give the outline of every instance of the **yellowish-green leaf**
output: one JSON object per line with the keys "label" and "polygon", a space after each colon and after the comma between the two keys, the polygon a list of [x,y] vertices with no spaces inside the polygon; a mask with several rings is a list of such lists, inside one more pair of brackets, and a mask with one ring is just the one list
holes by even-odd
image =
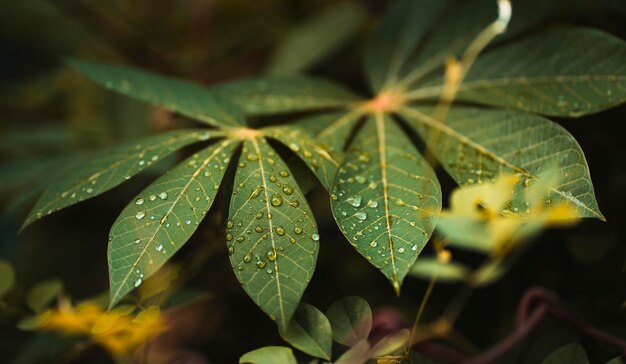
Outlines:
{"label": "yellowish-green leaf", "polygon": [[375,358],[395,353],[404,348],[407,344],[410,338],[410,330],[406,329],[401,329],[401,330],[383,337],[381,340],[372,347],[370,353],[370,357]]}
{"label": "yellowish-green leaf", "polygon": [[97,83],[109,89],[192,118],[217,127],[240,126],[244,124],[244,118],[240,110],[218,94],[205,87],[182,80],[128,67],[73,60],[70,60],[70,65]]}
{"label": "yellowish-green leaf", "polygon": [[[428,144],[435,144],[433,151],[448,173],[462,186],[489,181],[502,173],[512,173],[519,176],[524,187],[532,184],[541,172],[552,169],[559,173],[559,184],[550,188],[549,204],[564,203],[571,205],[577,212],[580,217],[594,217],[603,219],[595,198],[588,167],[582,150],[573,137],[564,129],[555,123],[542,117],[521,112],[489,110],[465,107],[453,107],[443,124],[429,116],[434,109],[425,107],[417,107],[410,109],[404,108],[400,114],[411,123]],[[523,203],[524,199],[519,199],[517,205],[514,200],[508,211],[523,213],[528,208]]]}
{"label": "yellowish-green leaf", "polygon": [[307,202],[287,166],[263,138],[245,140],[235,177],[234,188],[230,203],[227,238],[228,250],[233,269],[244,289],[261,309],[277,322],[280,329],[286,328],[314,271],[319,245],[319,237],[314,219]]}
{"label": "yellowish-green leaf", "polygon": [[4,260],[0,260],[0,299],[6,295],[14,286],[15,282],[15,274],[13,268],[9,262]]}
{"label": "yellowish-green leaf", "polygon": [[342,231],[352,245],[390,280],[398,293],[402,281],[431,235],[441,207],[441,193],[439,184],[433,171],[394,120],[380,113],[368,120],[351,145],[337,174],[331,198],[334,217]]}
{"label": "yellowish-green leaf", "polygon": [[363,298],[355,296],[350,296],[342,299],[332,304],[329,308],[326,314],[332,327],[332,333],[334,341],[347,346],[352,346],[356,345],[363,340],[367,340],[372,327],[372,314],[370,306]]}
{"label": "yellowish-green leaf", "polygon": [[313,306],[303,303],[301,303],[293,316],[286,329],[280,331],[281,336],[294,347],[312,356],[330,360],[332,345],[332,337],[331,326],[328,320],[323,313]]}
{"label": "yellowish-green leaf", "polygon": [[122,212],[111,229],[108,253],[110,277],[110,306],[114,305],[130,291],[159,269],[193,234],[211,206],[237,142],[233,140],[223,140],[193,155],[153,183],[138,195]]}
{"label": "yellowish-green leaf", "polygon": [[184,130],[168,132],[134,141],[101,151],[76,166],[74,170],[67,172],[51,183],[37,202],[24,223],[22,228],[41,218],[66,207],[96,196],[113,188],[172,153],[176,150],[190,144],[206,140],[210,137],[221,134],[221,132],[197,130]]}
{"label": "yellowish-green leaf", "polygon": [[267,346],[244,354],[239,360],[239,364],[275,364],[279,363],[284,364],[298,364],[291,349],[287,347],[275,346]]}
{"label": "yellowish-green leaf", "polygon": [[358,2],[345,1],[330,5],[311,18],[303,21],[290,31],[287,36],[278,46],[269,63],[268,74],[286,74],[302,72],[315,65],[334,53],[356,33],[366,19],[366,13],[363,8]]}
{"label": "yellowish-green leaf", "polygon": [[434,276],[438,282],[452,283],[464,281],[471,271],[464,265],[454,262],[442,263],[433,257],[420,257],[411,268],[409,274],[410,276],[429,280]]}
{"label": "yellowish-green leaf", "polygon": [[353,345],[352,347],[341,355],[335,363],[336,364],[365,364],[370,357],[370,346],[367,340],[361,340]]}
{"label": "yellowish-green leaf", "polygon": [[[548,115],[574,117],[600,111],[622,103],[626,101],[626,43],[618,38],[598,30],[578,28],[554,30],[536,35],[484,54],[478,59],[459,88],[457,98],[461,100],[523,110]],[[440,79],[423,85],[421,89],[413,93],[416,98],[438,98],[443,86]],[[581,52],[581,48],[592,50],[587,52]]]}

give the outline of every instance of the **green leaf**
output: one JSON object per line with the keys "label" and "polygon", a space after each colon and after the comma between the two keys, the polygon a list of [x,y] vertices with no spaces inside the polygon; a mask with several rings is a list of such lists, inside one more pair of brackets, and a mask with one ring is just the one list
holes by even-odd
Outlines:
{"label": "green leaf", "polygon": [[330,190],[336,171],[339,166],[339,163],[322,144],[308,135],[306,131],[296,127],[289,125],[288,126],[276,127],[261,130],[267,136],[277,140],[289,148],[300,157],[319,180],[326,190]]}
{"label": "green leaf", "polygon": [[379,28],[370,41],[366,49],[365,66],[366,72],[371,89],[376,93],[396,84],[401,69],[423,37],[431,24],[436,20],[446,2],[439,0],[401,0],[393,4],[384,17]]}
{"label": "green leaf", "polygon": [[410,338],[410,330],[406,329],[401,329],[401,330],[383,337],[382,339],[371,348],[370,355],[372,358],[379,357],[392,354],[400,350],[406,346]]}
{"label": "green leaf", "polygon": [[[422,137],[431,145],[436,138],[435,154],[448,173],[461,185],[469,185],[491,180],[501,173],[516,173],[522,178],[524,186],[531,184],[541,172],[552,169],[560,172],[560,184],[550,189],[549,203],[566,203],[572,206],[581,217],[593,217],[604,219],[596,202],[588,167],[583,152],[578,144],[570,134],[556,123],[539,116],[521,112],[490,110],[466,107],[453,107],[443,124],[429,116],[433,108],[423,108],[403,109],[402,116],[411,123]],[[510,210],[524,212],[526,206],[511,206]]]}
{"label": "green leaf", "polygon": [[231,264],[237,277],[245,290],[263,311],[276,321],[280,329],[285,329],[299,302],[304,290],[311,278],[314,270],[319,247],[318,243],[319,237],[314,219],[307,202],[287,166],[263,138],[245,140],[245,142],[236,173],[229,211],[228,231],[227,238]]}
{"label": "green leaf", "polygon": [[435,257],[422,257],[416,261],[416,262],[411,268],[409,274],[410,276],[424,279],[429,279],[433,276],[435,277],[438,283],[451,283],[464,281],[471,271],[465,266],[461,264],[453,262],[445,263],[440,263]]}
{"label": "green leaf", "polygon": [[285,364],[298,364],[291,349],[287,347],[275,346],[269,346],[254,350],[243,355],[239,360],[239,364],[274,364],[278,363]]}
{"label": "green leaf", "polygon": [[276,76],[238,81],[216,86],[215,91],[240,107],[248,114],[253,114],[257,115],[283,113],[333,108],[344,108],[359,102],[359,97],[340,86],[330,81],[302,76]]}
{"label": "green leaf", "polygon": [[570,343],[558,349],[551,353],[548,357],[543,360],[541,364],[588,364],[589,362],[585,351],[580,344],[576,343]]}
{"label": "green leaf", "polygon": [[[604,110],[626,101],[626,65],[623,61],[626,57],[626,43],[618,38],[597,30],[583,29],[561,29],[538,34],[480,56],[462,84],[456,97],[460,100],[518,109],[548,115],[575,117]],[[438,97],[442,88],[441,79],[422,86],[421,90],[416,91],[414,96],[434,98]],[[590,50],[585,52],[580,49]]]}
{"label": "green leaf", "polygon": [[198,152],[158,179],[138,195],[122,212],[111,229],[108,253],[110,277],[110,306],[113,306],[130,291],[159,269],[192,235],[210,208],[212,204],[234,149],[237,144],[236,140],[224,140]]}
{"label": "green leaf", "polygon": [[328,318],[332,327],[332,335],[334,340],[339,343],[348,346],[352,346],[357,345],[359,341],[367,340],[372,327],[372,311],[367,301],[360,297],[356,296],[350,296],[342,299],[332,304],[327,311],[326,315]]}
{"label": "green leaf", "polygon": [[623,364],[624,362],[624,360],[622,360],[621,356],[619,356],[612,359],[606,363],[604,364]]}
{"label": "green leaf", "polygon": [[123,144],[97,153],[83,162],[77,165],[75,169],[64,174],[52,182],[39,199],[23,224],[22,229],[41,218],[66,207],[96,196],[117,186],[156,162],[171,154],[176,150],[190,144],[205,140],[214,135],[220,135],[220,132],[197,130],[183,130],[164,133]]}
{"label": "green leaf", "polygon": [[301,128],[321,142],[324,148],[330,152],[335,159],[342,159],[344,150],[347,142],[359,121],[363,115],[363,111],[357,108],[347,112],[328,113],[304,118],[290,124],[290,126]]}
{"label": "green leaf", "polygon": [[365,364],[370,357],[370,346],[367,340],[361,340],[356,343],[348,350],[341,355],[335,363],[336,364]]}
{"label": "green leaf", "polygon": [[27,306],[34,312],[37,313],[41,311],[45,308],[55,299],[61,294],[64,288],[63,282],[57,279],[52,279],[36,283],[27,293],[25,298]]}
{"label": "green leaf", "polygon": [[268,74],[287,74],[301,72],[317,64],[330,56],[354,36],[366,19],[366,13],[361,5],[355,2],[346,1],[330,5],[311,18],[303,21],[290,31],[287,36],[278,46],[269,63]]}
{"label": "green leaf", "polygon": [[351,145],[337,174],[331,199],[334,217],[342,231],[352,245],[391,281],[398,293],[402,281],[434,230],[436,217],[441,209],[441,193],[439,184],[433,171],[394,120],[380,113],[368,120]]}
{"label": "green leaf", "polygon": [[12,290],[15,284],[15,274],[13,268],[9,262],[4,260],[0,260],[0,299],[6,295],[6,294]]}
{"label": "green leaf", "polygon": [[244,119],[239,109],[233,106],[218,94],[202,86],[181,80],[128,67],[81,61],[71,60],[67,62],[73,67],[97,83],[109,89],[170,110],[214,126],[223,127],[233,126],[237,127],[244,124]]}
{"label": "green leaf", "polygon": [[312,356],[330,360],[332,345],[332,337],[331,326],[328,320],[321,311],[314,307],[305,303],[301,303],[298,307],[293,316],[286,329],[280,331],[281,336],[290,344],[294,347]]}
{"label": "green leaf", "polygon": [[[446,7],[432,23],[434,25],[430,30],[422,43],[401,72],[402,77],[398,84],[404,88],[413,89],[416,82],[433,75],[432,71],[439,69],[443,72],[444,61],[450,57],[461,57],[473,40],[491,23],[497,18],[497,1],[493,0],[454,1],[437,1],[446,4]],[[498,44],[516,37],[534,27],[546,18],[554,7],[554,2],[541,0],[513,0],[513,15],[506,32],[493,39],[492,44]]]}

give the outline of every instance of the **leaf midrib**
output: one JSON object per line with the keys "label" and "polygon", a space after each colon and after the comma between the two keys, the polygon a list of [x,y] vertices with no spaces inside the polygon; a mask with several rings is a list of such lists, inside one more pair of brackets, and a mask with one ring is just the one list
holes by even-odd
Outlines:
{"label": "leaf midrib", "polygon": [[395,259],[395,251],[393,248],[393,243],[391,229],[389,202],[389,196],[387,176],[386,145],[384,119],[383,112],[380,111],[375,114],[378,148],[381,172],[381,180],[383,191],[383,196],[386,226],[385,226],[387,234],[391,261],[392,265],[394,289],[398,283],[397,270]]}
{"label": "leaf midrib", "polygon": [[[278,250],[276,248],[274,233],[273,222],[270,216],[272,216],[270,204],[270,198],[268,194],[268,187],[265,176],[265,169],[263,165],[263,158],[256,138],[251,138],[251,142],[257,154],[262,185],[265,197],[264,201],[267,214],[266,213],[270,232],[270,237],[273,251],[277,254]],[[282,327],[286,327],[284,306],[283,301],[278,268],[278,258],[273,262],[275,267],[276,279],[277,293]]]}

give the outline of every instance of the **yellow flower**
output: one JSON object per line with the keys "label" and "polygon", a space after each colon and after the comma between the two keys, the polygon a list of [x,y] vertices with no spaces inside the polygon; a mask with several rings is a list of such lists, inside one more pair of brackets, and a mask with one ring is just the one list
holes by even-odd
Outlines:
{"label": "yellow flower", "polygon": [[54,331],[64,335],[73,336],[87,336],[114,356],[118,357],[128,355],[137,347],[145,342],[155,334],[165,329],[165,324],[157,306],[153,306],[141,311],[135,315],[132,307],[126,306],[109,311],[105,311],[99,306],[90,302],[86,302],[74,307],[66,304],[54,309],[47,310],[38,316],[39,330]]}
{"label": "yellow flower", "polygon": [[547,226],[570,225],[578,219],[575,208],[563,202],[552,204],[546,202],[551,187],[558,185],[559,180],[556,173],[549,172],[542,175],[526,188],[517,175],[504,174],[492,182],[458,188],[452,193],[450,209],[442,212],[437,228],[453,245],[490,253],[497,256],[505,254],[516,244],[531,237]]}

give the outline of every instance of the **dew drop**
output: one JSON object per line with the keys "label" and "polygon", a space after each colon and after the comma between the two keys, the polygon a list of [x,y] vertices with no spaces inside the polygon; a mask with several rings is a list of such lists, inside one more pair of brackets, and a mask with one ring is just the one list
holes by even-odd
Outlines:
{"label": "dew drop", "polygon": [[166,200],[168,197],[168,193],[166,192],[162,192],[158,194],[158,197],[162,200]]}
{"label": "dew drop", "polygon": [[163,246],[162,244],[158,244],[156,247],[156,250],[157,252],[161,252],[163,250]]}
{"label": "dew drop", "polygon": [[134,287],[136,288],[140,286],[142,284],[142,280],[141,278],[137,278],[134,283]]}
{"label": "dew drop", "polygon": [[144,204],[145,200],[142,198],[138,198],[135,202],[136,205],[140,205]]}
{"label": "dew drop", "polygon": [[249,252],[244,256],[243,261],[245,263],[249,263],[252,259],[252,251]]}
{"label": "dew drop", "polygon": [[271,248],[267,251],[266,256],[269,261],[275,261],[277,257],[277,254],[275,249],[273,248]]}
{"label": "dew drop", "polygon": [[362,198],[360,195],[355,195],[350,197],[345,201],[348,203],[352,206],[355,207],[359,207],[361,206]]}
{"label": "dew drop", "polygon": [[138,219],[143,219],[145,217],[145,213],[140,211],[141,212],[137,212],[135,216]]}
{"label": "dew drop", "polygon": [[231,255],[234,253],[235,249],[233,245],[229,245],[231,246],[228,246],[228,254]]}
{"label": "dew drop", "polygon": [[303,230],[301,227],[295,227],[294,229],[294,233],[297,234],[301,234]]}
{"label": "dew drop", "polygon": [[132,242],[135,244],[139,244],[141,241],[141,239],[136,239]]}
{"label": "dew drop", "polygon": [[319,241],[319,235],[315,233],[313,234],[311,234],[311,239],[314,241]]}
{"label": "dew drop", "polygon": [[281,236],[285,234],[285,230],[284,228],[279,226],[278,228],[277,226],[275,230],[278,235]]}
{"label": "dew drop", "polygon": [[282,203],[282,196],[278,194],[275,194],[271,197],[270,202],[271,204],[276,207],[281,205]]}
{"label": "dew drop", "polygon": [[363,212],[357,212],[355,215],[356,218],[362,221],[363,221],[367,219],[367,213]]}

